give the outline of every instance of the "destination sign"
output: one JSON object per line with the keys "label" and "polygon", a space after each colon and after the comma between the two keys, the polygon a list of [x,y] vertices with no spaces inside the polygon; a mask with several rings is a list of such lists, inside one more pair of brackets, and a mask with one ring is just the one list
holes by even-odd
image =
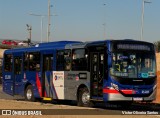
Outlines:
{"label": "destination sign", "polygon": [[151,51],[151,49],[148,45],[138,44],[117,44],[117,49],[124,49],[128,50],[126,49],[131,50],[138,50],[147,51]]}

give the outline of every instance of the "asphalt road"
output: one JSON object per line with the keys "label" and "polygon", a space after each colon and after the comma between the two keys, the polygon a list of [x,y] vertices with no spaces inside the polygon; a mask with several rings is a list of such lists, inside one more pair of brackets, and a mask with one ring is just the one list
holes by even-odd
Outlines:
{"label": "asphalt road", "polygon": [[23,100],[23,97],[19,96],[15,96],[17,97],[9,95],[3,92],[2,89],[2,85],[0,85],[0,99],[13,100]]}
{"label": "asphalt road", "polygon": [[[160,113],[160,104],[152,103],[140,103],[142,104],[138,103],[135,103],[130,106],[129,106],[125,104],[119,105],[121,104],[107,104],[105,105],[101,103],[97,104],[96,105],[94,108],[100,109],[103,110],[110,110],[116,114],[123,111],[144,111],[144,110],[148,111],[146,110],[151,111],[159,111]],[[11,96],[6,94],[2,91],[2,87],[0,84],[0,99],[12,100],[19,101],[24,101],[24,98],[20,96]],[[76,103],[74,102],[62,101],[58,101],[60,102],[56,102],[50,103],[55,105],[58,104],[56,105],[61,105],[76,106]]]}

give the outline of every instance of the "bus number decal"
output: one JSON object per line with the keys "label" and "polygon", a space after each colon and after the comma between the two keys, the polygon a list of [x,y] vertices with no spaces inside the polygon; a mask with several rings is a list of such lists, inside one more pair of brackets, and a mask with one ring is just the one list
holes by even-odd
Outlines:
{"label": "bus number decal", "polygon": [[5,79],[11,79],[11,75],[5,75]]}

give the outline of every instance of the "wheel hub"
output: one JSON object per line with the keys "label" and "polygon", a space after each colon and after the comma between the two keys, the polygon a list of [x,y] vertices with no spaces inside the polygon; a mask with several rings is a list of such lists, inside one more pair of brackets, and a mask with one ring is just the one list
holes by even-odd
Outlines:
{"label": "wheel hub", "polygon": [[82,101],[84,104],[88,104],[89,102],[90,97],[89,92],[84,92],[82,96]]}
{"label": "wheel hub", "polygon": [[32,92],[29,88],[27,91],[27,99],[30,100],[32,96]]}

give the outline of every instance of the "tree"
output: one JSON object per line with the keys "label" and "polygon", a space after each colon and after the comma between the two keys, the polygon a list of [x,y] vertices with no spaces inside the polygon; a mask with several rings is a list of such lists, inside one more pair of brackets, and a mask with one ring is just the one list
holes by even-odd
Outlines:
{"label": "tree", "polygon": [[155,41],[157,42],[154,42],[155,47],[156,51],[156,52],[160,52],[160,41]]}

